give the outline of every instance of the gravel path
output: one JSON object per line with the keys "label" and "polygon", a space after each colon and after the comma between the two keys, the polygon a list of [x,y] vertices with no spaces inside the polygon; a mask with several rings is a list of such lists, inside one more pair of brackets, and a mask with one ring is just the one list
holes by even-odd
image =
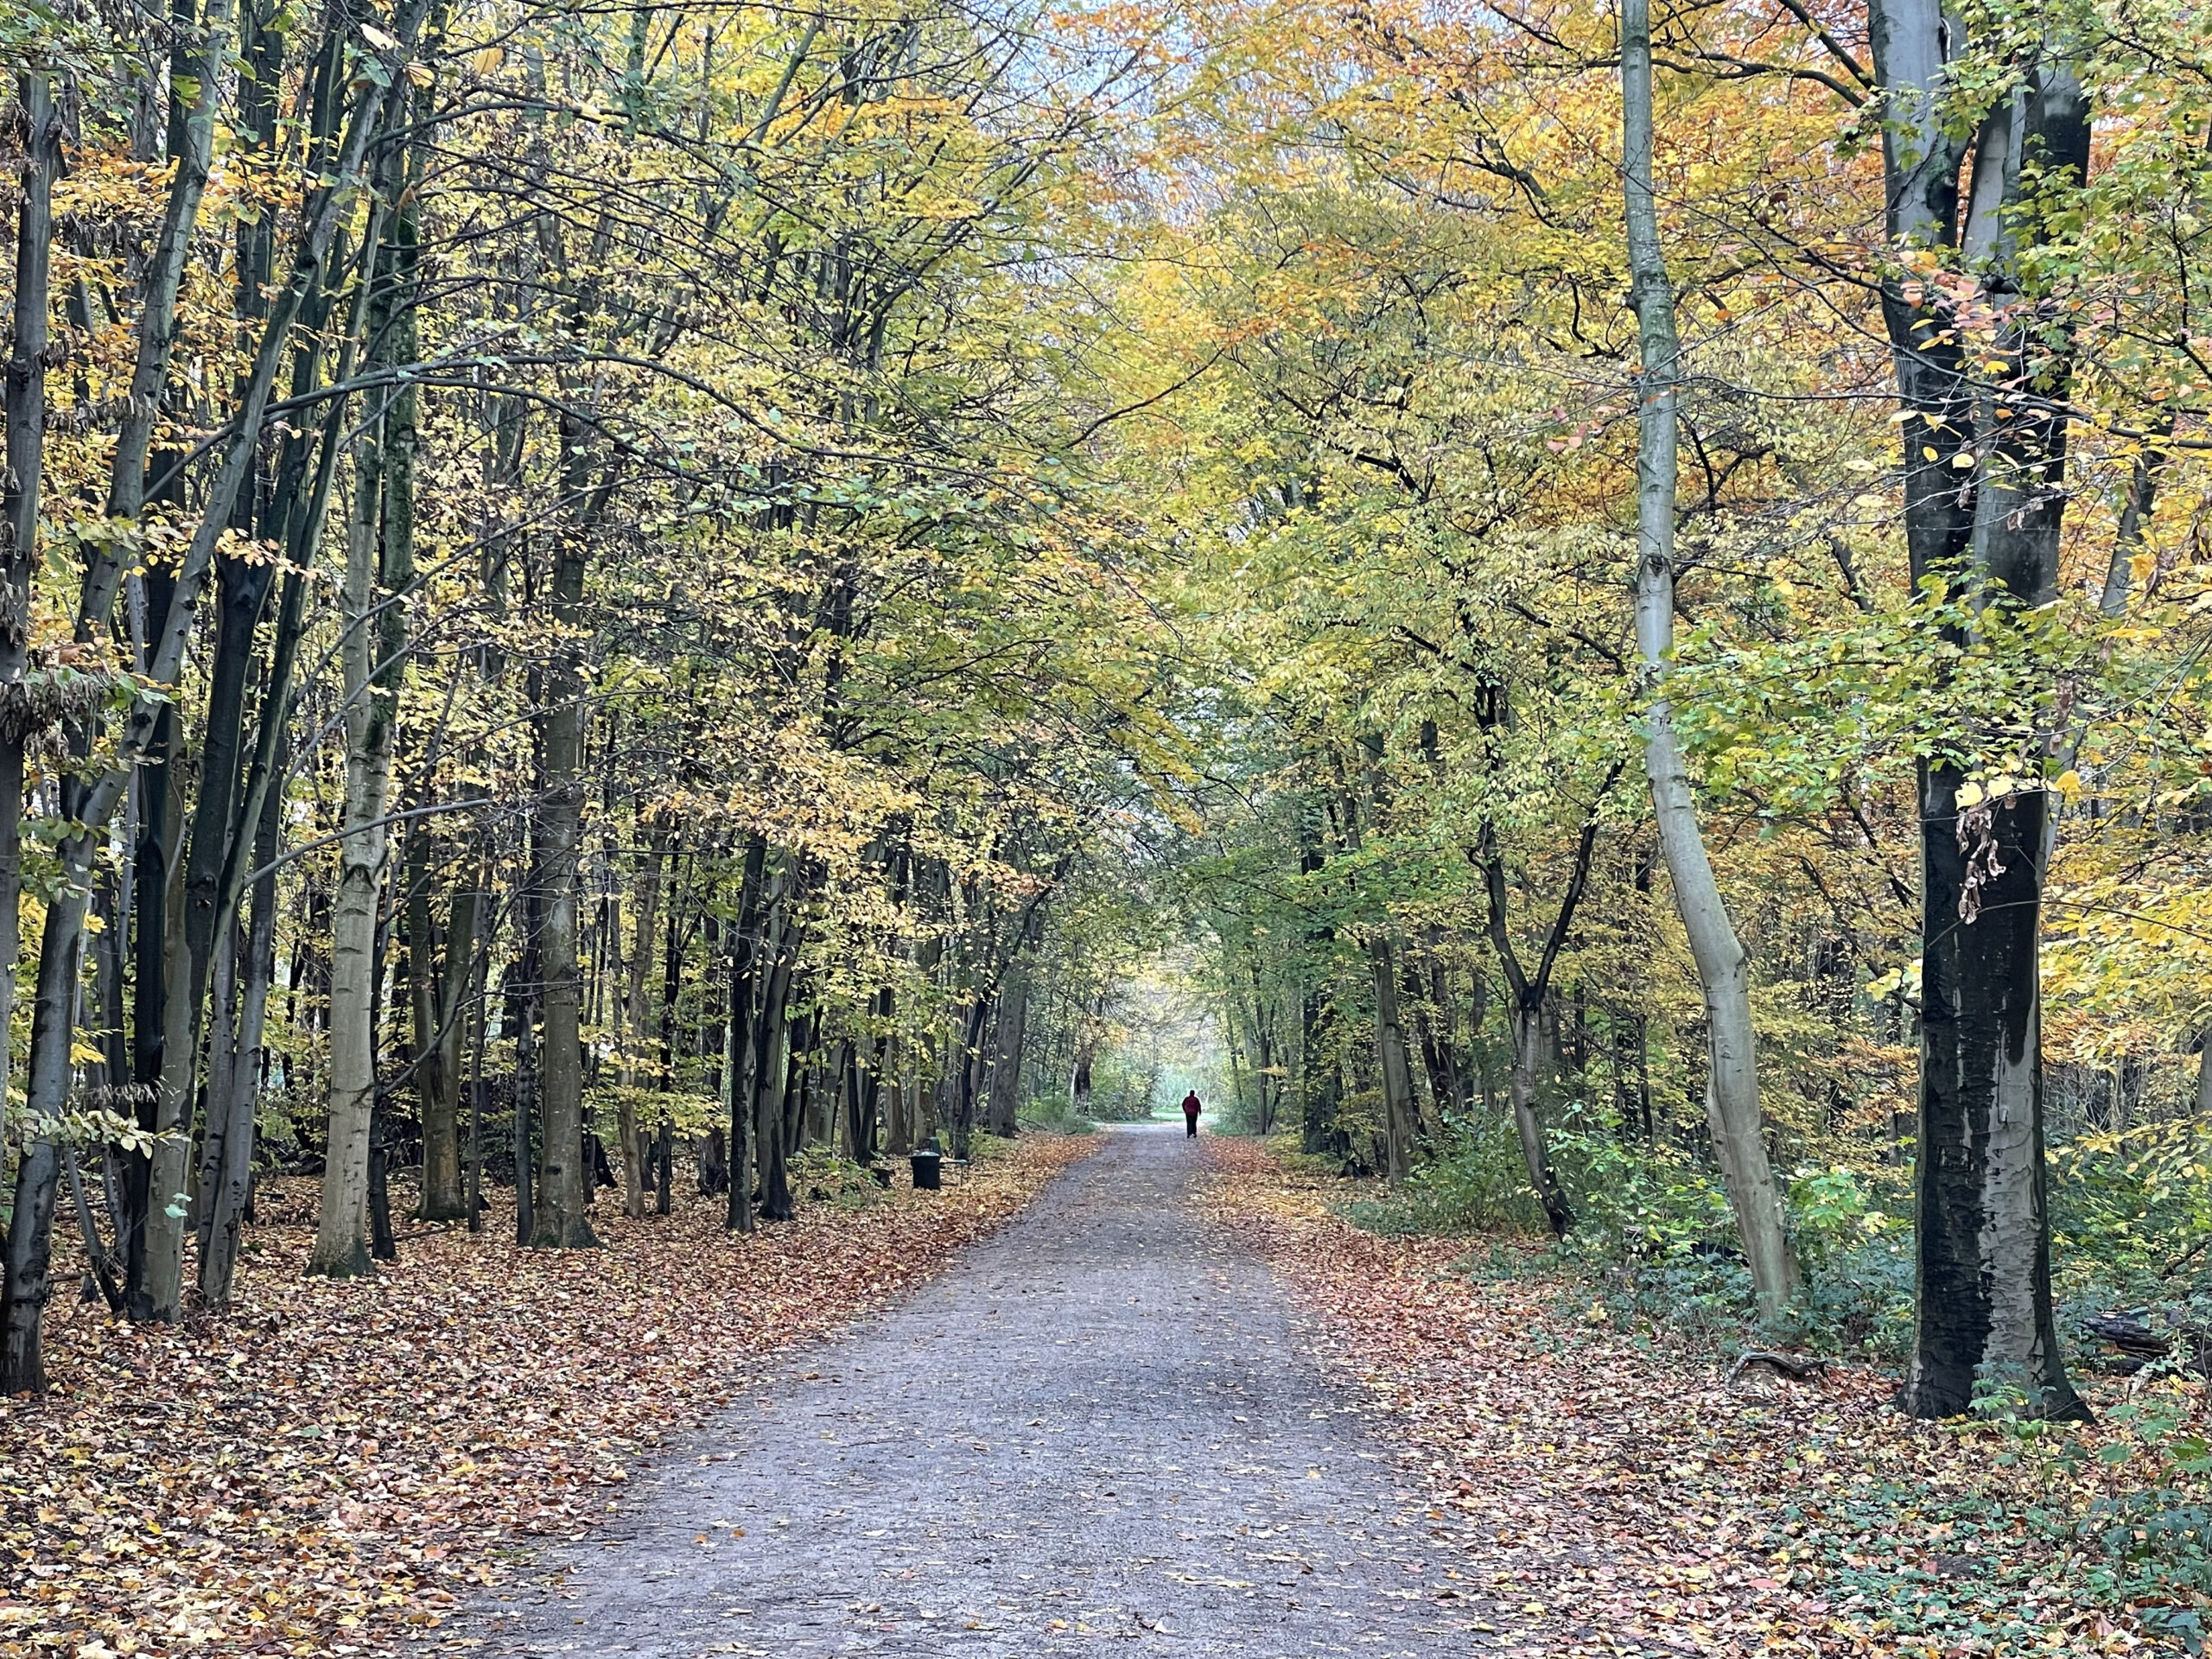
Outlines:
{"label": "gravel path", "polygon": [[991,1659],[1092,1652],[1108,1637],[1174,1653],[1277,1659],[1328,1654],[1431,1656],[1491,1649],[1452,1569],[1465,1559],[1433,1539],[1354,1406],[1296,1350],[1287,1300],[1268,1270],[1196,1215],[1187,1200],[1202,1161],[1179,1125],[1123,1128],[1057,1182],[1028,1213],[906,1305],[801,1357],[794,1374],[702,1433],[691,1454],[633,1484],[624,1516],[546,1562],[560,1577],[477,1611],[470,1629],[493,1654],[774,1655],[926,1655]]}

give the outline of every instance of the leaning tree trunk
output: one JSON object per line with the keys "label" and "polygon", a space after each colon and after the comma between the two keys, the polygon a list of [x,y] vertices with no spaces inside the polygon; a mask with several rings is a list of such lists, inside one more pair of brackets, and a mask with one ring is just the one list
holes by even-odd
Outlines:
{"label": "leaning tree trunk", "polygon": [[1551,1162],[1536,1103],[1540,1077],[1548,1062],[1541,1007],[1516,1007],[1510,1012],[1513,1056],[1509,1087],[1510,1109],[1530,1185],[1554,1236],[1563,1238],[1573,1225],[1573,1213]]}
{"label": "leaning tree trunk", "polygon": [[[251,1189],[256,1110],[264,1060],[266,1004],[273,979],[276,901],[276,874],[272,872],[260,875],[252,887],[251,915],[245,931],[238,1031],[229,1102],[210,1101],[210,1116],[221,1113],[226,1122],[215,1189],[208,1205],[207,1228],[201,1248],[198,1283],[202,1300],[212,1308],[229,1304],[242,1224]],[[257,869],[272,862],[281,830],[278,798],[272,791],[264,804],[256,837],[255,861]]]}
{"label": "leaning tree trunk", "polygon": [[1639,337],[1638,555],[1636,586],[1637,639],[1649,696],[1645,716],[1645,764],[1663,855],[1707,1003],[1709,1046],[1708,1128],[1742,1241],[1761,1317],[1774,1319],[1800,1288],[1800,1271],[1787,1235],[1781,1197],[1763,1136],[1747,952],[1736,935],[1704,843],[1683,756],[1662,689],[1672,651],[1680,365],[1673,293],[1663,260],[1653,179],[1654,125],[1649,0],[1623,0],[1621,30],[1628,244]]}

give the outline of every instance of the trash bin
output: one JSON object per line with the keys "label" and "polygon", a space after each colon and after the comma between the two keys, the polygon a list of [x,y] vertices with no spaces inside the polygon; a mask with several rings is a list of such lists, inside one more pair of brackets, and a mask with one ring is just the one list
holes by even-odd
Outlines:
{"label": "trash bin", "polygon": [[918,1151],[910,1155],[913,1186],[916,1190],[934,1191],[941,1190],[941,1154],[935,1151]]}

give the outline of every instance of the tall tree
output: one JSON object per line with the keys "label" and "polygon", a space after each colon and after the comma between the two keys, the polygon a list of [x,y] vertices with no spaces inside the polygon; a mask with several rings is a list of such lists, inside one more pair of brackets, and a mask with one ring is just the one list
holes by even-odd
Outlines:
{"label": "tall tree", "polygon": [[1655,130],[1649,0],[1622,0],[1620,26],[1627,234],[1638,337],[1637,560],[1635,583],[1636,635],[1642,671],[1649,689],[1643,712],[1644,758],[1662,849],[1705,997],[1708,1053],[1706,1104],[1712,1139],[1763,1316],[1774,1319],[1800,1288],[1801,1273],[1786,1233],[1782,1203],[1764,1136],[1750,988],[1750,957],[1734,928],[1707,853],[1664,683],[1674,643],[1681,351],[1660,230],[1653,167]]}
{"label": "tall tree", "polygon": [[[1993,42],[1973,42],[1934,0],[1876,0],[1869,15],[1876,75],[1883,92],[1886,221],[1893,251],[1881,294],[1904,416],[1905,531],[1914,579],[1942,582],[1975,607],[2043,605],[2056,590],[2071,358],[2063,329],[2038,315],[2028,258],[2055,203],[2044,192],[2079,185],[2088,162],[2089,109],[2079,79],[2033,18],[1993,13]],[[1967,1410],[1979,1385],[2019,1389],[2033,1410],[2060,1419],[2084,1414],[2065,1371],[2052,1311],[2038,950],[2048,796],[2037,786],[1997,797],[1967,777],[1974,758],[1953,750],[1921,763],[1922,1046],[1916,1164],[1917,1319],[1904,1402],[1916,1415],[1943,1418]],[[1933,272],[1909,276],[1903,262],[1916,255],[1951,259],[1999,299],[2000,322],[1977,373],[1967,323]],[[2018,72],[1990,82],[1980,70],[2016,48]],[[1957,182],[1971,153],[1971,197],[1962,205]]]}

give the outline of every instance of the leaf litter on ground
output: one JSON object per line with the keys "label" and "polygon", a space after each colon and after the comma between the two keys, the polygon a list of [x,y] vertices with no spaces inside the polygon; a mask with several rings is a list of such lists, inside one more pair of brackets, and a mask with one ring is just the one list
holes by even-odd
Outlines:
{"label": "leaf litter on ground", "polygon": [[[1258,1141],[1219,1137],[1206,1143],[1216,1174],[1205,1200],[1217,1222],[1271,1262],[1306,1311],[1304,1336],[1321,1360],[1365,1391],[1411,1482],[1427,1493],[1431,1532],[1465,1548],[1501,1629],[1516,1631],[1532,1656],[1808,1654],[1962,1659],[1967,1656],[2181,1652],[2202,1605],[2179,1595],[2130,1604],[2093,1539],[2064,1521],[2139,1492],[2143,1480],[2118,1428],[2082,1430],[2062,1456],[2057,1438],[2024,1440],[1978,1425],[1918,1423],[1891,1408],[1896,1378],[1848,1364],[1798,1383],[1753,1368],[1732,1382],[1726,1360],[1649,1326],[1631,1332],[1573,1274],[1549,1267],[1533,1246],[1515,1272],[1465,1272],[1470,1239],[1371,1235],[1332,1212],[1332,1179],[1296,1172]],[[2166,1382],[2183,1408],[2202,1420],[2202,1385]]]}
{"label": "leaf litter on ground", "polygon": [[412,1236],[374,1278],[337,1283],[300,1274],[315,1226],[316,1183],[299,1179],[264,1185],[234,1309],[170,1327],[111,1323],[97,1306],[55,1305],[48,1313],[49,1396],[0,1401],[0,1655],[326,1655],[389,1651],[442,1626],[464,1600],[507,1575],[530,1541],[575,1537],[607,1516],[633,1468],[773,1370],[779,1353],[897,1298],[1020,1211],[1058,1171],[1094,1148],[1081,1138],[1027,1137],[940,1193],[899,1187],[864,1207],[805,1202],[796,1220],[740,1237],[722,1230],[722,1199],[685,1196],[672,1217],[630,1220],[603,1202],[592,1217],[605,1249],[550,1253],[512,1246],[512,1207],[488,1211],[481,1235],[454,1228]]}

